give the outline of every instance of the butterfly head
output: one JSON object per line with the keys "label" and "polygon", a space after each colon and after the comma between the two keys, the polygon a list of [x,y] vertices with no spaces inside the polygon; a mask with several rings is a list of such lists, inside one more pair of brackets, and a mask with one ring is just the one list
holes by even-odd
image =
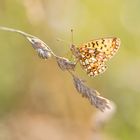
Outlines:
{"label": "butterfly head", "polygon": [[79,51],[78,47],[75,46],[77,45],[72,44],[71,43],[70,49],[73,55],[77,58],[79,58],[79,54],[80,56]]}

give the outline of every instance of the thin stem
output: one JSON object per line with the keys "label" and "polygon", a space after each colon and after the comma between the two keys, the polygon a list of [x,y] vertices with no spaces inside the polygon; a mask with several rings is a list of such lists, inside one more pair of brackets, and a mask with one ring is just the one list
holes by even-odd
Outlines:
{"label": "thin stem", "polygon": [[[0,30],[2,30],[6,31],[20,33],[18,34],[22,35],[28,39],[28,41],[32,42],[30,40],[30,38],[37,38],[38,39],[38,37],[36,37],[30,34],[23,32],[23,31],[11,28],[0,26]],[[55,58],[56,56],[52,50],[46,45],[48,44],[45,44],[42,40],[39,39],[42,43],[43,42],[43,43],[51,53]]]}
{"label": "thin stem", "polygon": [[0,25],[0,30],[8,31],[11,32],[15,32],[20,34],[26,37],[36,37],[34,36],[19,30],[5,27],[1,26]]}

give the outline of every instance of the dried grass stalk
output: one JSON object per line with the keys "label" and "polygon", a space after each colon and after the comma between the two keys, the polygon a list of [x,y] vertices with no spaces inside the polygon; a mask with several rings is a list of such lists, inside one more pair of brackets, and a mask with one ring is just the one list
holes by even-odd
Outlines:
{"label": "dried grass stalk", "polygon": [[53,52],[52,51],[48,46],[47,44],[46,44],[41,40],[36,37],[26,37],[28,40],[32,45],[32,46],[36,51],[37,52],[39,57],[43,59],[47,59],[51,57]]}
{"label": "dried grass stalk", "polygon": [[74,71],[75,69],[76,64],[63,57],[58,57],[57,55],[56,60],[58,65],[61,69],[61,70],[65,71],[63,70],[70,70]]}
{"label": "dried grass stalk", "polygon": [[35,49],[38,54],[39,57],[45,59],[47,59],[51,57],[52,55],[53,54],[54,54],[50,48],[49,49],[48,45],[43,42],[43,41],[36,37],[32,35],[31,35],[19,30],[5,27],[0,26],[0,30],[9,31],[10,32],[14,32],[18,33],[23,36],[31,43],[33,48]]}
{"label": "dried grass stalk", "polygon": [[110,108],[109,105],[109,100],[100,96],[100,94],[95,90],[88,87],[82,79],[80,79],[74,75],[73,74],[73,79],[75,87],[77,90],[82,96],[83,97],[87,98],[90,102],[91,104],[96,106],[96,108],[101,109],[99,110],[104,111],[107,107],[108,109]]}
{"label": "dried grass stalk", "polygon": [[109,100],[100,96],[100,94],[95,90],[90,88],[85,84],[84,80],[80,79],[73,74],[72,75],[71,70],[73,71],[75,70],[76,62],[74,63],[63,57],[60,57],[53,53],[53,52],[48,46],[48,45],[43,42],[43,41],[36,37],[19,30],[14,29],[0,26],[0,30],[11,31],[9,32],[14,32],[18,33],[22,35],[31,43],[33,48],[35,49],[38,54],[38,56],[44,59],[47,59],[51,57],[52,55],[55,58],[60,69],[64,71],[66,70],[70,72],[73,77],[73,79],[75,87],[77,90],[81,95],[89,100],[91,104],[96,106],[96,108],[101,109],[99,110],[103,111],[107,108],[111,108],[109,106]]}

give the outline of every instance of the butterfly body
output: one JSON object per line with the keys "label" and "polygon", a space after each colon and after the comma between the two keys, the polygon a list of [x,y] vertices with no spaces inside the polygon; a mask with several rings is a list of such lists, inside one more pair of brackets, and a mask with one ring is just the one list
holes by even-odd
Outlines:
{"label": "butterfly body", "polygon": [[71,50],[73,54],[79,61],[84,70],[86,71],[89,76],[94,76],[99,75],[99,74],[104,72],[105,71],[107,67],[106,68],[105,62],[110,59],[115,55],[120,46],[120,39],[115,37],[111,37],[109,38],[103,38],[90,41],[86,43],[84,43],[78,47],[74,45],[71,46]]}

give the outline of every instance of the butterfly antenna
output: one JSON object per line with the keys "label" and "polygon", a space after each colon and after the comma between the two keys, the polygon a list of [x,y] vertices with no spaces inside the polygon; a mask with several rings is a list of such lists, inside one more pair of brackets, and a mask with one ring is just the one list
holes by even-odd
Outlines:
{"label": "butterfly antenna", "polygon": [[63,43],[69,44],[69,42],[59,38],[55,39],[60,42],[65,42]]}
{"label": "butterfly antenna", "polygon": [[73,29],[71,29],[71,42],[73,45]]}

